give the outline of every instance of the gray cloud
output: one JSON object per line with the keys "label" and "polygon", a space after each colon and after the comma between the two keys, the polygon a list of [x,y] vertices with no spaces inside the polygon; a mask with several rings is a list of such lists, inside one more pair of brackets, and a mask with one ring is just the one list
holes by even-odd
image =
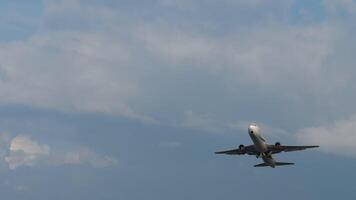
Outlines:
{"label": "gray cloud", "polygon": [[15,169],[20,166],[32,166],[36,164],[42,158],[49,155],[50,153],[50,147],[47,145],[42,145],[37,142],[32,140],[28,137],[24,136],[17,136],[11,140],[10,145],[9,151],[10,151],[9,155],[5,157],[5,160],[8,164],[10,169]]}
{"label": "gray cloud", "polygon": [[356,134],[352,131],[356,129],[356,116],[354,115],[347,119],[343,120],[339,120],[329,124],[318,126],[313,127],[305,128],[301,130],[296,134],[296,138],[306,144],[316,144],[321,146],[322,151],[335,154],[352,156],[356,156],[356,145],[355,147],[356,139]]}
{"label": "gray cloud", "polygon": [[[321,151],[344,155],[346,151],[353,157],[355,150],[345,138],[354,139],[343,127],[354,129],[352,125],[356,111],[354,104],[356,98],[354,42],[355,29],[352,15],[353,5],[345,1],[350,8],[346,15],[338,16],[337,11],[326,10],[319,1],[308,3],[292,0],[263,1],[223,0],[159,0],[155,1],[109,0],[43,0],[42,9],[30,10],[38,16],[28,21],[18,18],[20,28],[27,29],[23,24],[29,23],[32,30],[19,40],[0,41],[0,101],[2,130],[31,134],[0,138],[0,166],[14,170],[0,171],[4,180],[9,180],[10,185],[1,188],[4,199],[170,199],[216,199],[217,191],[223,200],[238,195],[247,198],[255,189],[244,186],[254,184],[262,190],[254,198],[267,198],[282,189],[265,183],[269,175],[251,167],[255,160],[233,159],[215,156],[211,153],[218,149],[250,142],[246,132],[246,125],[254,120],[261,126],[268,142],[321,144]],[[338,193],[317,193],[328,188],[341,189],[346,196],[354,196],[352,184],[337,184],[352,182],[353,159],[333,157],[340,162],[329,163],[330,155],[318,155],[315,160],[313,153],[301,153],[309,161],[298,160],[298,167],[279,171],[275,178],[283,182],[293,179],[296,185],[306,185],[296,190],[293,184],[281,185],[283,191],[288,191],[292,199],[313,198],[337,198]],[[347,167],[335,176],[335,181],[319,183],[323,178],[341,162]],[[115,166],[120,163],[112,155],[122,154],[123,165],[117,168],[96,171],[90,168]],[[0,21],[13,23],[5,17],[18,17],[11,15],[2,15]],[[317,164],[323,165],[323,170],[312,170]],[[12,0],[16,6],[25,3]],[[144,125],[139,122],[157,123]],[[57,167],[65,165],[81,167]],[[223,183],[217,188],[216,181]],[[61,140],[75,142],[70,144]]]}
{"label": "gray cloud", "polygon": [[128,56],[120,44],[102,35],[89,34],[69,32],[60,34],[54,33],[34,37],[28,41],[18,43],[14,43],[0,46],[2,69],[7,74],[7,78],[0,86],[0,91],[7,97],[1,99],[1,103],[11,103],[29,105],[42,108],[52,108],[64,111],[95,112],[101,112],[111,114],[118,114],[126,117],[149,122],[153,122],[155,120],[134,111],[128,104],[129,99],[135,97],[137,90],[136,82],[128,78],[127,62]]}
{"label": "gray cloud", "polygon": [[[117,38],[115,28],[108,32],[75,30],[62,29],[53,31],[50,26],[46,24],[26,40],[0,44],[1,73],[6,75],[6,80],[2,80],[0,91],[7,97],[0,100],[0,104],[19,104],[42,108],[54,109],[67,112],[96,112],[117,115],[150,123],[156,122],[156,120],[135,110],[129,103],[130,99],[139,98],[137,78],[130,71],[131,56],[130,48],[122,37]],[[106,8],[101,9],[76,1],[44,1],[45,18],[43,20],[57,20],[56,16],[74,16],[67,13],[89,13],[81,16],[80,21],[90,20],[89,16],[95,16],[97,20],[104,21],[108,18],[116,19],[113,15],[103,16],[111,10]],[[94,11],[98,15],[93,15]]]}
{"label": "gray cloud", "polygon": [[[218,117],[211,114],[203,114],[194,112],[191,110],[186,110],[183,115],[183,118],[178,123],[178,127],[188,128],[189,129],[196,130],[208,133],[213,133],[224,134],[232,132],[234,134],[246,134],[248,125],[253,122],[244,120],[234,121],[225,121],[218,118]],[[279,127],[274,127],[264,122],[257,122],[262,129],[263,134],[267,136],[272,140],[279,139],[287,140],[289,138],[290,140],[290,132]]]}
{"label": "gray cloud", "polygon": [[66,165],[79,165],[86,164],[96,168],[101,168],[116,165],[118,161],[114,158],[110,156],[104,156],[100,155],[93,151],[88,148],[82,147],[74,149],[76,150],[71,151],[52,149],[49,145],[40,143],[34,140],[30,137],[25,135],[18,135],[10,141],[9,146],[8,154],[3,157],[9,168],[13,170],[19,167],[40,167]]}
{"label": "gray cloud", "polygon": [[[6,75],[0,85],[0,92],[4,95],[0,100],[1,104],[18,104],[67,112],[104,113],[151,123],[178,121],[179,126],[213,132],[217,132],[231,128],[226,122],[243,121],[251,117],[242,116],[246,111],[244,107],[254,107],[265,103],[266,96],[272,99],[269,103],[274,105],[281,114],[291,115],[280,110],[287,107],[299,115],[307,115],[308,121],[314,122],[328,110],[319,108],[333,108],[342,101],[337,97],[346,94],[353,82],[353,68],[338,64],[342,62],[353,63],[353,57],[345,58],[341,50],[349,44],[352,37],[343,33],[349,27],[337,21],[292,25],[278,18],[288,18],[292,1],[275,3],[284,9],[274,15],[271,8],[265,10],[263,1],[223,1],[227,5],[242,10],[247,7],[250,12],[264,10],[262,23],[253,22],[249,29],[239,29],[239,21],[234,24],[232,29],[207,30],[194,20],[186,22],[184,26],[174,23],[184,19],[169,15],[165,20],[158,20],[152,11],[145,14],[152,16],[152,20],[145,20],[127,12],[115,12],[121,8],[76,1],[57,1],[45,0],[44,5],[44,25],[28,40],[0,44],[1,73]],[[181,101],[187,91],[199,95],[201,88],[193,88],[176,82],[185,82],[188,78],[204,85],[222,85],[222,91],[211,89],[210,94],[218,93],[232,99],[228,105],[220,98],[190,99],[185,100],[195,108],[188,111]],[[159,1],[158,7],[179,7],[186,11],[173,12],[192,12],[199,5],[191,1],[169,1]],[[208,106],[213,104],[220,105],[222,111],[237,107],[242,114],[227,117]],[[162,111],[161,104],[166,104],[169,120],[153,117]],[[210,9],[217,3],[208,0],[203,6]],[[236,13],[236,18],[249,16],[243,11]],[[222,9],[218,12],[228,15],[229,8]],[[266,127],[276,127],[275,123],[265,122]],[[180,81],[172,82],[164,77],[176,78]],[[351,115],[356,111],[349,108],[346,114]],[[249,95],[249,100],[242,101],[244,95]],[[311,105],[315,110],[305,108],[306,104]],[[306,113],[295,112],[304,108]],[[272,132],[284,132],[284,128]],[[347,99],[354,100],[354,96],[350,95]],[[242,100],[237,103],[230,103],[234,100]],[[259,115],[258,110],[250,114]],[[181,110],[187,110],[181,117]],[[284,118],[276,116],[276,121]],[[168,99],[169,94],[176,98]],[[68,18],[65,23],[61,17]],[[192,68],[195,74],[189,74]],[[340,111],[339,116],[347,111]],[[100,26],[105,26],[102,32]],[[199,101],[208,103],[193,103]],[[210,77],[217,78],[210,81]],[[179,95],[176,91],[182,91]]]}
{"label": "gray cloud", "polygon": [[322,84],[317,81],[321,81],[320,72],[323,68],[323,61],[331,54],[334,43],[336,29],[332,26],[327,24],[323,24],[318,26],[304,26],[300,27],[286,26],[264,26],[257,28],[253,28],[245,32],[234,32],[222,37],[217,37],[207,34],[197,33],[181,30],[169,30],[158,27],[147,27],[138,31],[138,37],[143,41],[148,52],[154,56],[159,62],[165,63],[171,66],[177,66],[196,67],[213,72],[221,72],[224,76],[233,75],[235,80],[241,80],[262,87],[269,86],[269,88],[279,86],[282,82],[307,84],[311,90],[318,89]]}

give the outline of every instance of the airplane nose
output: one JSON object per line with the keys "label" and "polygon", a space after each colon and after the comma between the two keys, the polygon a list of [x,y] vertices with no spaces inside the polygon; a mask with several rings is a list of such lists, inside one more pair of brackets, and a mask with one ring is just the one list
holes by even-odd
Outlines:
{"label": "airplane nose", "polygon": [[254,122],[252,125],[251,123],[248,127],[248,133],[251,134],[255,134],[253,133],[258,132],[258,127]]}
{"label": "airplane nose", "polygon": [[254,126],[252,125],[251,124],[248,128],[248,132],[251,134],[255,133],[254,132]]}

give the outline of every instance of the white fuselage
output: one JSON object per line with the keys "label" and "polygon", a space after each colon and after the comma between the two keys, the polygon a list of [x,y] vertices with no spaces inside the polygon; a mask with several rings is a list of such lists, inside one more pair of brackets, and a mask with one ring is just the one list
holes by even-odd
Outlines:
{"label": "white fuselage", "polygon": [[272,155],[269,154],[267,145],[265,139],[262,137],[260,128],[255,124],[250,124],[248,128],[248,132],[250,137],[254,144],[255,149],[261,154],[256,156],[258,157],[261,156],[265,163],[266,163],[272,167],[275,167],[275,162],[276,162],[272,156]]}

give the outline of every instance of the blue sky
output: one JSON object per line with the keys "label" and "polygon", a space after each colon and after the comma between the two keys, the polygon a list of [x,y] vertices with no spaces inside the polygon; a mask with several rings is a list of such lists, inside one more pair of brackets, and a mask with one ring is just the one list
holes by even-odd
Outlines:
{"label": "blue sky", "polygon": [[[29,1],[3,0],[0,4],[0,153],[0,191],[4,199],[128,199],[249,199],[272,198],[305,199],[352,199],[356,197],[354,187],[356,160],[356,120],[355,43],[356,26],[353,20],[356,16],[356,0],[337,1],[327,0],[314,1],[280,0],[275,1],[189,0],[123,1],[103,0],[33,0]],[[247,134],[248,122],[257,122],[262,128],[263,134],[271,143],[320,145],[321,149],[277,155],[278,161],[297,162],[295,166],[275,169],[251,167],[262,161],[248,156],[234,157],[213,155],[214,151],[251,143]]]}

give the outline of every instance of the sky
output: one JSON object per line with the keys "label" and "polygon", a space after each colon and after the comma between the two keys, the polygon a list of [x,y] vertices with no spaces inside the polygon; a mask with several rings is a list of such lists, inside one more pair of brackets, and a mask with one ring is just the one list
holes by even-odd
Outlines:
{"label": "sky", "polygon": [[[356,78],[355,34],[356,0],[274,0],[219,0],[159,0],[147,1],[125,0],[0,0],[0,194],[5,199],[102,200],[171,199],[266,199],[279,197],[291,199],[355,199],[356,135]],[[279,142],[288,145],[320,145],[320,149],[275,155],[279,162],[296,162],[294,166],[275,168],[252,168],[261,161],[252,156],[228,156],[214,155],[215,151],[251,144],[246,127],[251,122],[258,122],[265,138],[271,143]]]}

